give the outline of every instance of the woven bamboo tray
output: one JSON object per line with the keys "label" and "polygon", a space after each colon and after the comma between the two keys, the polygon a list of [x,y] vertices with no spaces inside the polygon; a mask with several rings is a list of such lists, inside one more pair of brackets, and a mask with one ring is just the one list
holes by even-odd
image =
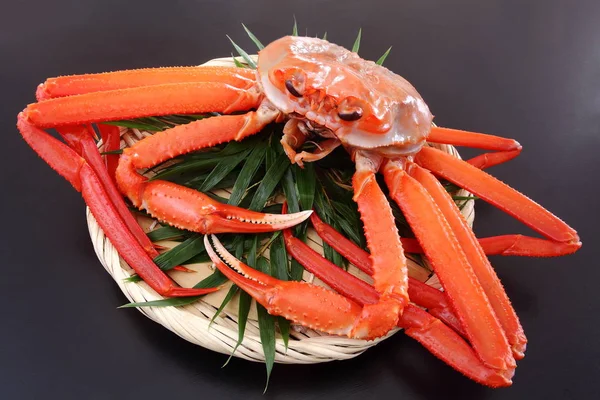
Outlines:
{"label": "woven bamboo tray", "polygon": [[[237,295],[209,327],[210,322],[225,296],[231,283],[227,283],[223,289],[205,296],[200,300],[192,304],[179,307],[142,307],[136,308],[143,314],[189,342],[229,356],[237,342],[238,336]],[[289,345],[286,351],[282,338],[277,335],[275,363],[309,364],[354,358],[373,346],[397,333],[400,329],[393,330],[384,337],[373,341],[357,340],[327,334],[292,324]],[[89,231],[97,257],[125,295],[132,302],[143,302],[164,299],[144,282],[134,283],[124,281],[135,273],[133,269],[122,259],[99,226],[88,208],[87,213],[87,220]],[[265,362],[260,340],[255,301],[253,302],[248,319],[244,339],[233,356],[252,361]],[[214,272],[214,266],[209,262],[198,264],[186,265],[194,273],[173,271],[168,272],[169,276],[182,287],[191,287]],[[440,288],[439,282],[428,263],[407,258],[409,275],[436,288]],[[121,148],[128,146],[152,134],[132,129],[121,129]],[[314,231],[309,228],[308,235],[308,245],[322,254],[322,241]],[[471,227],[474,219],[474,200],[468,200],[461,210]],[[149,233],[156,225],[156,221],[136,215],[141,226]],[[232,58],[222,58],[209,61],[205,65],[215,65],[234,66]],[[348,271],[370,283],[372,279],[351,264]],[[453,146],[434,144],[433,146],[455,156],[461,157]],[[324,283],[305,271],[303,277],[304,281],[327,287]],[[178,242],[163,241],[158,243],[167,249],[176,246]],[[223,197],[229,197],[229,190],[218,190],[213,193]],[[461,196],[469,196],[468,192],[462,190],[455,194]],[[268,249],[265,255],[268,258]]]}

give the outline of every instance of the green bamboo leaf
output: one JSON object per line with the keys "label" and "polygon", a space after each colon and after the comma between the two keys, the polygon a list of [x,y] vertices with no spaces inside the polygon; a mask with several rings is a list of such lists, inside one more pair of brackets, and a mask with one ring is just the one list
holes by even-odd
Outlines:
{"label": "green bamboo leaf", "polygon": [[235,49],[238,53],[246,62],[251,68],[255,69],[258,67],[257,66],[253,59],[249,56],[247,52],[246,52],[240,47],[227,35],[227,37],[231,42]]}
{"label": "green bamboo leaf", "polygon": [[254,43],[257,46],[258,50],[262,50],[264,47],[264,46],[252,32],[242,23],[242,25],[246,32],[250,38]]}
{"label": "green bamboo leaf", "polygon": [[[238,340],[229,357],[223,366],[224,367],[229,363],[238,347],[243,341],[246,326],[252,300],[251,296],[244,291],[240,291],[238,310]],[[258,244],[258,235],[254,235],[251,246],[248,253],[247,262],[248,265],[252,266],[251,261],[255,264],[256,262],[256,255]],[[244,241],[242,236],[238,235],[234,241],[234,245],[236,249],[234,254],[236,258],[240,259],[242,256],[244,248]]]}
{"label": "green bamboo leaf", "polygon": [[281,154],[266,172],[255,194],[249,207],[250,210],[257,211],[261,211],[264,207],[269,197],[270,197],[274,190],[281,180],[289,164],[289,160],[285,154]]}
{"label": "green bamboo leaf", "polygon": [[144,302],[130,303],[117,307],[120,308],[125,308],[148,307],[175,307],[188,305],[193,303],[202,297],[200,296],[192,296],[190,297],[186,297],[170,298],[159,300]]}
{"label": "green bamboo leaf", "polygon": [[316,177],[314,167],[312,163],[306,163],[304,168],[296,168],[296,177],[299,196],[299,201],[301,206],[303,210],[308,210],[312,209],[315,195]]}
{"label": "green bamboo leaf", "polygon": [[148,238],[153,242],[164,240],[171,240],[181,238],[187,235],[186,231],[167,225],[168,226],[163,226],[152,231],[147,234]]}
{"label": "green bamboo leaf", "polygon": [[[267,312],[267,310],[262,305],[257,304],[258,323],[259,327],[261,343],[265,357],[265,361],[267,377],[264,393],[266,393],[268,386],[270,375],[274,364],[275,356],[275,347],[276,343],[275,336],[275,318]],[[271,275],[270,266],[269,262],[263,257],[259,257],[255,268],[264,273]]]}
{"label": "green bamboo leaf", "polygon": [[164,128],[151,124],[145,123],[139,121],[133,120],[119,120],[117,121],[109,121],[103,122],[104,124],[117,126],[148,131],[160,131]]}
{"label": "green bamboo leaf", "polygon": [[297,189],[295,183],[293,173],[291,168],[287,168],[283,178],[282,185],[286,200],[288,208],[288,213],[295,213],[300,211]]}
{"label": "green bamboo leaf", "polygon": [[[271,269],[273,276],[281,280],[289,280],[288,263],[288,258],[282,235],[278,234],[281,232],[277,232],[272,236],[275,236],[270,246],[270,257]],[[286,350],[287,350],[289,342],[290,326],[290,321],[282,317],[277,317],[277,321]]]}
{"label": "green bamboo leaf", "polygon": [[[118,308],[153,307],[171,307],[184,306],[195,302],[203,296],[192,296],[188,297],[177,297],[145,302],[134,303],[130,303],[123,305]],[[229,280],[219,271],[217,269],[214,273],[204,279],[194,286],[194,288],[212,288],[221,286]]]}
{"label": "green bamboo leaf", "polygon": [[352,52],[357,53],[358,53],[360,46],[362,32],[362,28],[360,28],[358,32],[358,34],[356,38],[352,48]]}
{"label": "green bamboo leaf", "polygon": [[239,62],[239,61],[234,55],[233,57],[233,53],[231,53],[232,58],[234,63],[236,67],[241,68],[248,68],[247,66]]}
{"label": "green bamboo leaf", "polygon": [[154,258],[154,262],[164,271],[169,270],[178,265],[180,265],[198,254],[206,251],[205,249],[202,235],[194,234],[178,245],[166,252],[165,252]]}
{"label": "green bamboo leaf", "polygon": [[228,204],[237,206],[246,192],[251,182],[263,161],[265,157],[266,149],[264,146],[256,146],[249,155],[233,186],[231,194],[229,199]]}
{"label": "green bamboo leaf", "polygon": [[294,15],[294,23],[291,36],[298,36],[298,29],[296,17]]}
{"label": "green bamboo leaf", "polygon": [[244,336],[251,304],[252,304],[252,297],[245,292],[241,291],[239,296],[238,305],[238,340],[231,354],[228,359],[223,366],[224,367],[229,363],[238,347],[243,341]]}
{"label": "green bamboo leaf", "polygon": [[100,155],[119,155],[123,153],[123,149],[117,149],[119,150],[106,151],[100,152]]}
{"label": "green bamboo leaf", "polygon": [[185,161],[177,164],[173,166],[166,168],[158,173],[154,176],[149,179],[151,180],[155,180],[159,179],[163,180],[170,177],[192,172],[197,173],[204,171],[208,169],[213,168],[221,161],[217,154],[210,158],[193,159],[189,161]]}
{"label": "green bamboo leaf", "polygon": [[129,277],[124,279],[124,282],[133,283],[141,282],[142,280],[142,279],[139,275],[135,274]]}
{"label": "green bamboo leaf", "polygon": [[221,304],[210,321],[209,326],[210,327],[214,321],[220,314],[224,308],[239,291],[240,290],[238,286],[234,285],[232,285],[229,290],[227,294],[223,300]]}
{"label": "green bamboo leaf", "polygon": [[[285,195],[289,213],[299,212],[300,210],[297,191],[293,176],[292,169],[289,167],[284,176],[282,187]],[[302,265],[299,262],[292,258],[290,265],[290,269],[289,274],[290,280],[298,281],[302,280],[304,269]],[[297,227],[295,230],[295,235],[300,239],[305,236],[306,230],[301,227]],[[306,228],[307,223],[301,224]]]}
{"label": "green bamboo leaf", "polygon": [[200,187],[200,191],[206,192],[212,189],[220,182],[243,161],[247,156],[250,153],[251,149],[246,150],[226,158],[223,158],[215,167]]}
{"label": "green bamboo leaf", "polygon": [[381,65],[383,65],[384,62],[388,56],[392,48],[392,46],[390,46],[386,51],[376,62],[376,64]]}
{"label": "green bamboo leaf", "polygon": [[270,247],[270,256],[271,270],[275,278],[283,280],[288,280],[288,259],[282,235],[276,232],[273,240]]}

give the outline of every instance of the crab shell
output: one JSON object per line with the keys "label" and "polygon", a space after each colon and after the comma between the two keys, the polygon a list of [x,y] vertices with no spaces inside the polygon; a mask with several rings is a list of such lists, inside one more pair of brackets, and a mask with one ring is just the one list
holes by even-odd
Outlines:
{"label": "crab shell", "polygon": [[273,105],[286,114],[308,120],[329,130],[347,147],[355,149],[374,149],[381,153],[400,156],[413,154],[420,150],[430,131],[433,117],[421,96],[407,80],[374,62],[362,59],[355,53],[325,40],[315,38],[286,36],[273,42],[259,52],[258,79],[267,98]]}

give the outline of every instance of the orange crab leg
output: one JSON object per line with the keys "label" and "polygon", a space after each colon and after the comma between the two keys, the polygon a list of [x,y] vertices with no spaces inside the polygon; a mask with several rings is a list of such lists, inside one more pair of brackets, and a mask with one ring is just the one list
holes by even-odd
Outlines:
{"label": "orange crab leg", "polygon": [[[420,281],[408,276],[408,293],[411,301],[420,306],[427,308],[429,313],[441,320],[465,337],[464,331],[459,321],[452,311],[444,293]],[[355,266],[369,275],[373,275],[373,269],[369,254],[318,217],[314,211],[310,218],[316,232],[323,240]],[[290,230],[286,229],[283,234],[288,252],[311,272],[316,273],[311,266],[318,265],[322,257],[303,242],[293,237]],[[285,205],[282,213],[286,212]],[[342,291],[335,289],[341,293],[347,293]]]}
{"label": "orange crab leg", "polygon": [[[415,157],[415,162],[436,175],[448,180],[465,189],[509,214],[552,241],[559,244],[554,246],[558,252],[552,255],[568,254],[578,249],[581,245],[577,232],[557,217],[529,198],[490,175],[471,165],[433,148],[424,147]],[[506,238],[498,239],[496,243],[505,243]],[[536,250],[532,247],[532,253],[536,255]],[[534,244],[538,241],[529,241],[528,243]],[[513,236],[513,240],[518,241],[519,239]],[[493,237],[488,240],[493,242]]]}
{"label": "orange crab leg", "polygon": [[408,289],[408,273],[406,265],[406,261],[392,212],[391,207],[376,180],[375,175],[381,161],[376,159],[374,155],[367,157],[359,151],[354,154],[356,169],[352,182],[354,193],[353,199],[357,203],[359,212],[363,221],[367,245],[370,251],[372,263],[374,286],[383,299],[389,298],[397,302],[397,308],[400,313],[409,300]]}
{"label": "orange crab leg", "polygon": [[493,268],[479,244],[475,236],[455,202],[437,179],[428,171],[413,163],[408,163],[407,168],[408,173],[420,183],[431,196],[448,222],[451,229],[461,245],[469,263],[483,288],[512,348],[514,357],[518,360],[523,358],[527,343],[527,339],[516,313],[500,281]]}
{"label": "orange crab leg", "polygon": [[506,337],[482,288],[457,239],[444,216],[426,190],[413,178],[406,173],[400,163],[388,162],[383,169],[384,177],[392,198],[398,203],[439,278],[451,304],[464,329],[471,344],[483,362],[491,368],[504,371],[515,367],[515,362]]}
{"label": "orange crab leg", "polygon": [[518,156],[522,150],[522,146],[516,140],[496,136],[453,129],[437,127],[432,127],[427,141],[434,143],[448,144],[458,146],[464,146],[488,150],[496,150],[496,153],[485,153],[465,161],[478,168],[483,169],[506,162]]}
{"label": "orange crab leg", "polygon": [[241,88],[218,82],[192,82],[157,85],[88,93],[84,94],[50,99],[28,105],[26,112],[31,122],[41,128],[50,128],[62,125],[75,125],[98,122],[143,117],[177,114],[193,114],[213,112],[222,112],[226,114],[238,111],[244,111],[255,107],[260,103],[261,95],[253,87]]}
{"label": "orange crab leg", "polygon": [[[485,254],[490,255],[515,256],[538,257],[552,257],[565,255],[573,253],[580,248],[580,244],[576,243],[560,243],[532,237],[516,234],[481,238],[477,239]],[[417,240],[412,238],[401,238],[401,242],[404,249],[405,253],[413,253],[422,254],[423,250]]]}
{"label": "orange crab leg", "polygon": [[71,184],[77,191],[81,192],[84,199],[102,229],[123,258],[150,287],[163,296],[173,297],[201,295],[218,290],[218,288],[200,289],[193,289],[177,287],[156,265],[136,240],[121,219],[98,177],[88,163],[73,150],[29,122],[25,114],[19,113],[17,126],[24,139],[34,150],[45,161]]}
{"label": "orange crab leg", "polygon": [[58,129],[59,133],[80,156],[83,157],[103,185],[108,197],[121,218],[129,230],[137,241],[152,258],[156,257],[158,254],[149,238],[137,222],[129,210],[115,184],[110,177],[96,146],[95,142],[87,128],[82,126],[72,126]]}
{"label": "orange crab leg", "polygon": [[[116,126],[110,125],[101,124],[97,124],[98,129],[100,133],[104,146],[104,152],[108,152],[118,150],[120,149],[120,128]],[[115,177],[115,172],[118,164],[119,156],[118,154],[105,154],[106,168],[108,172],[109,177],[114,181]]]}
{"label": "orange crab leg", "polygon": [[268,232],[278,230],[298,224],[308,218],[311,210],[291,215],[265,214],[246,210],[217,202],[201,192],[162,180],[150,181],[137,170],[152,167],[166,160],[182,154],[234,140],[240,140],[259,131],[278,116],[278,111],[260,109],[256,112],[252,112],[242,115],[213,117],[178,126],[158,133],[139,142],[123,151],[116,173],[117,182],[120,188],[136,207],[147,210],[152,216],[173,226],[202,233],[247,232]]}
{"label": "orange crab leg", "polygon": [[358,303],[325,288],[304,282],[278,280],[256,270],[239,261],[226,250],[213,234],[210,241],[208,235],[204,239],[205,247],[210,257],[215,265],[225,276],[260,303],[270,314],[279,315],[308,327],[332,334],[341,335],[359,339],[372,339],[385,335],[396,325],[398,318],[398,312],[390,308],[390,302],[383,302],[375,296],[375,301],[361,307]]}
{"label": "orange crab leg", "polygon": [[[265,306],[271,312],[278,315],[285,313],[286,307],[291,319],[313,328],[323,330],[323,321],[333,322],[332,316],[336,318],[344,317],[343,321],[337,324],[345,328],[332,333],[343,334],[347,331],[346,326],[352,323],[351,319],[359,316],[358,311],[348,312],[343,311],[353,308],[353,302],[357,305],[374,304],[379,301],[379,295],[373,287],[329,262],[301,241],[294,237],[289,230],[284,230],[286,247],[292,256],[324,282],[348,299],[321,288],[304,283],[281,281],[251,269],[223,252],[215,242],[218,254],[236,270],[252,279],[247,278],[232,271],[215,253],[205,238],[205,243],[212,260],[224,274]],[[479,359],[471,347],[454,331],[426,312],[408,303],[399,319],[398,326],[406,329],[405,333],[418,341],[440,359],[469,378],[487,386],[496,387],[510,386],[514,370],[499,371],[486,367]],[[329,304],[324,300],[330,297],[334,299]]]}
{"label": "orange crab leg", "polygon": [[[62,127],[57,129],[61,135],[78,154],[85,159],[103,185],[108,197],[118,213],[120,217],[137,241],[151,258],[153,259],[159,255],[154,245],[143,230],[129,210],[117,188],[113,180],[109,175],[108,168],[105,167],[95,143],[89,126],[72,126],[68,127]],[[185,272],[191,271],[183,266],[176,266],[174,269]]]}
{"label": "orange crab leg", "polygon": [[231,84],[237,87],[242,87],[255,80],[255,71],[249,69],[211,66],[202,66],[200,67],[170,67],[127,70],[103,73],[65,76],[50,78],[38,86],[36,96],[38,101],[54,98],[96,92],[147,86],[151,86],[176,83],[203,82],[219,82]]}

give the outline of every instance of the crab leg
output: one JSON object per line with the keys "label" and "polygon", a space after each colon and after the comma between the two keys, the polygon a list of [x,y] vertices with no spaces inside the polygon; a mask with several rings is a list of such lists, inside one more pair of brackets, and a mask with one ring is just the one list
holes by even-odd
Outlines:
{"label": "crab leg", "polygon": [[522,359],[526,348],[527,340],[517,315],[497,275],[482,249],[479,245],[475,236],[455,202],[437,179],[428,171],[413,163],[408,163],[407,168],[408,173],[420,183],[431,196],[448,222],[450,227],[455,235],[486,294],[512,348],[515,359]]}
{"label": "crab leg", "polygon": [[522,146],[516,140],[490,135],[453,129],[437,127],[432,127],[427,140],[433,143],[438,143],[459,146],[464,146],[488,150],[496,150],[496,153],[485,153],[465,161],[478,168],[483,169],[506,162],[518,156],[522,150]]}
{"label": "crab leg", "polygon": [[255,71],[249,69],[211,66],[203,66],[199,67],[176,67],[154,68],[127,70],[103,73],[65,76],[50,78],[38,86],[36,96],[38,101],[54,98],[96,92],[147,86],[151,86],[176,83],[203,82],[218,82],[227,83],[239,87],[246,86],[255,79]]}
{"label": "crab leg", "polygon": [[[95,143],[92,137],[93,133],[90,126],[70,126],[56,129],[67,142],[71,148],[75,150],[90,166],[102,184],[110,200],[120,217],[137,241],[152,259],[160,255],[151,241],[129,210],[116,186],[107,167],[105,167]],[[186,272],[190,270],[182,266],[177,266],[173,269]],[[108,134],[116,134],[116,138],[119,139],[118,133],[118,127],[114,127],[117,131]]]}
{"label": "crab leg", "polygon": [[[408,293],[411,301],[420,306],[427,308],[429,313],[441,320],[465,337],[464,331],[459,321],[452,311],[444,293],[420,281],[408,276]],[[373,270],[369,254],[318,217],[314,211],[310,218],[316,232],[323,240],[360,270],[372,276]],[[283,234],[288,252],[311,272],[315,273],[311,266],[320,263],[321,256],[303,242],[292,236],[291,231],[287,228]],[[285,205],[282,213],[286,212]]]}
{"label": "crab leg", "polygon": [[156,257],[158,254],[152,243],[135,219],[129,210],[115,184],[110,177],[93,139],[87,127],[83,126],[71,126],[58,129],[59,133],[76,152],[82,157],[91,168],[102,184],[107,195],[120,217],[137,241],[152,258]]}
{"label": "crab leg", "polygon": [[278,116],[279,112],[260,106],[258,111],[240,115],[213,117],[178,126],[158,133],[124,150],[115,175],[120,188],[136,207],[147,210],[154,217],[180,228],[203,233],[246,232],[268,232],[296,225],[309,217],[311,210],[291,215],[265,214],[246,210],[217,202],[201,192],[162,180],[149,180],[136,171],[152,167],[166,160],[182,154],[234,140],[240,140],[259,131]]}
{"label": "crab leg", "polygon": [[81,192],[84,199],[102,229],[123,258],[149,286],[161,295],[172,297],[201,295],[218,290],[218,288],[200,289],[193,289],[177,287],[172,282],[156,265],[136,240],[121,219],[98,177],[88,163],[73,150],[29,122],[25,114],[19,113],[17,125],[24,139],[34,150],[45,161],[71,184],[77,191]]}
{"label": "crab leg", "polygon": [[[335,334],[347,334],[347,325],[352,325],[359,316],[360,305],[375,304],[379,301],[379,295],[373,287],[329,262],[301,241],[291,235],[290,231],[285,229],[286,246],[295,252],[290,254],[295,258],[311,272],[343,296],[339,295],[324,288],[301,282],[281,281],[252,269],[231,256],[213,236],[215,252],[206,236],[205,245],[212,260],[220,271],[274,314],[280,315],[306,326]],[[418,341],[436,356],[469,378],[488,386],[495,387],[509,386],[514,371],[499,371],[486,367],[477,357],[474,351],[458,334],[435,318],[412,304],[407,304],[397,326],[405,328],[405,333]],[[242,274],[235,273],[220,258]]]}
{"label": "crab leg", "polygon": [[[390,302],[383,302],[377,298],[377,292],[373,293],[372,301],[362,307],[356,302],[323,287],[304,282],[278,280],[256,270],[239,261],[224,248],[215,235],[206,235],[204,241],[208,253],[215,266],[229,279],[265,307],[270,314],[282,316],[305,326],[332,334],[343,335],[353,338],[368,340],[386,335],[398,322],[398,312],[390,308]],[[366,292],[365,297],[370,295]]]}
{"label": "crab leg", "polygon": [[206,82],[157,85],[90,93],[50,99],[28,105],[26,112],[31,122],[41,128],[49,128],[62,125],[76,125],[89,123],[134,118],[175,114],[192,114],[214,112],[221,112],[227,114],[237,111],[244,111],[257,106],[260,102],[261,97],[253,87],[247,88],[239,88],[222,83]]}
{"label": "crab leg", "polygon": [[389,161],[383,170],[386,183],[390,190],[391,197],[398,203],[439,278],[471,344],[483,362],[491,368],[504,371],[515,367],[515,362],[508,341],[484,291],[448,223],[432,198],[420,184],[406,173],[400,163]]}
{"label": "crab leg", "polygon": [[[477,239],[485,254],[490,255],[515,256],[538,257],[552,257],[564,255],[575,252],[580,246],[577,244],[570,244],[560,243],[518,234],[512,235],[504,235]],[[401,242],[404,249],[405,253],[413,253],[422,254],[423,250],[417,240],[412,238],[401,238]]]}
{"label": "crab leg", "polygon": [[365,156],[360,150],[354,154],[356,169],[352,182],[354,193],[353,199],[357,203],[359,212],[363,221],[367,245],[370,251],[372,263],[374,286],[382,300],[391,300],[398,304],[393,308],[400,313],[409,300],[408,290],[408,276],[406,261],[390,205],[377,182],[375,176],[381,162],[378,156],[374,155]]}
{"label": "crab leg", "polygon": [[[577,232],[564,222],[541,206],[509,186],[477,168],[440,151],[432,148],[424,147],[415,157],[415,162],[436,175],[448,180],[465,189],[507,213],[539,233],[545,236],[551,244],[543,247],[539,253],[536,247],[529,247],[528,245],[536,245],[540,240],[525,239],[520,236],[515,235],[507,237],[488,238],[486,246],[499,249],[508,244],[514,244],[519,246],[521,251],[529,249],[530,255],[550,256],[569,254],[579,249],[581,245]],[[548,249],[555,251],[549,254]],[[507,251],[512,251],[509,247]]]}

